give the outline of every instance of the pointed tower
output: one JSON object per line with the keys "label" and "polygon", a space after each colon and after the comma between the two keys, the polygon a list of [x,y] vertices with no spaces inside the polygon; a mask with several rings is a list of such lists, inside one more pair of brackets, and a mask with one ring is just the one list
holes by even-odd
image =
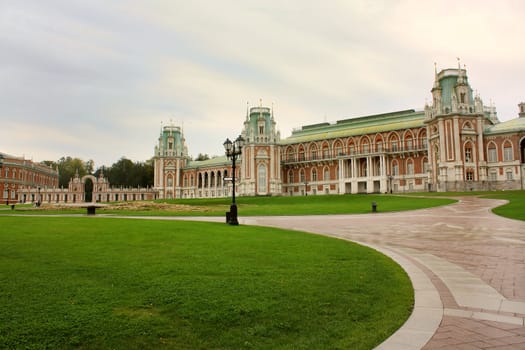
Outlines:
{"label": "pointed tower", "polygon": [[242,133],[245,143],[242,155],[241,181],[241,189],[247,195],[277,195],[281,194],[281,182],[280,155],[278,143],[280,140],[280,135],[276,128],[276,124],[273,114],[273,108],[263,107],[261,101],[258,107],[249,108]]}
{"label": "pointed tower", "polygon": [[159,198],[181,198],[181,169],[186,166],[189,159],[187,147],[185,143],[185,139],[181,128],[170,123],[170,125],[164,126],[161,125],[161,131],[158,139],[158,143],[155,147],[154,166],[154,189],[158,190],[159,194]]}
{"label": "pointed tower", "polygon": [[485,125],[490,125],[494,123],[493,119],[487,109],[483,105],[479,95],[474,98],[472,89],[469,83],[466,69],[462,68],[458,57],[458,69],[442,69],[438,74],[436,67],[434,84],[432,89],[433,105],[425,107],[429,152],[429,158],[432,188],[438,191],[453,191],[468,190],[479,187],[486,179],[486,164],[483,147],[483,133]]}

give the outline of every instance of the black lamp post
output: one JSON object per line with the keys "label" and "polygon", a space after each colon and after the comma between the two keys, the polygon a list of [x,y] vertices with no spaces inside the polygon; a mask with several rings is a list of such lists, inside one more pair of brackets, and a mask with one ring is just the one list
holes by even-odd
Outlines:
{"label": "black lamp post", "polygon": [[238,225],[237,212],[237,208],[235,200],[235,180],[236,160],[238,156],[242,154],[242,148],[244,144],[244,139],[239,135],[237,139],[233,142],[227,138],[223,145],[225,149],[225,153],[228,158],[232,159],[232,203],[230,207],[230,211],[227,215],[227,223],[231,225]]}

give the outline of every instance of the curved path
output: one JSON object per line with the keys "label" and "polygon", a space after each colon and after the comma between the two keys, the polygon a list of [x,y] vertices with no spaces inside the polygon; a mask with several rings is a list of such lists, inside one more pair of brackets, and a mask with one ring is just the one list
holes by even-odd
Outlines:
{"label": "curved path", "polygon": [[[390,349],[525,349],[525,222],[507,219],[492,214],[491,208],[501,205],[506,201],[468,197],[461,197],[459,202],[452,205],[409,212],[296,217],[247,217],[239,219],[241,224],[251,224],[301,230],[349,240],[371,246],[391,256],[405,268],[413,281],[416,292],[415,311],[405,325],[379,348]],[[382,205],[378,202],[379,211]]]}

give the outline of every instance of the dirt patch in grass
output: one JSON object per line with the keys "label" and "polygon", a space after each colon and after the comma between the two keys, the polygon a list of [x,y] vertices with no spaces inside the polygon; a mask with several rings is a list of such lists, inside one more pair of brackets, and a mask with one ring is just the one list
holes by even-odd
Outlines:
{"label": "dirt patch in grass", "polygon": [[109,211],[116,210],[139,211],[191,211],[206,212],[212,210],[208,207],[202,206],[197,206],[181,204],[160,203],[154,202],[124,202],[120,203],[116,203],[110,204],[100,209]]}
{"label": "dirt patch in grass", "polygon": [[[160,203],[145,201],[136,201],[134,202],[104,203],[103,207],[97,209],[97,211],[158,211],[175,212],[179,211],[192,212],[209,212],[214,210],[210,207],[181,204]],[[72,205],[64,204],[44,203],[38,208],[34,207],[26,208],[26,210],[66,210],[74,208]],[[89,203],[82,203],[87,205]]]}

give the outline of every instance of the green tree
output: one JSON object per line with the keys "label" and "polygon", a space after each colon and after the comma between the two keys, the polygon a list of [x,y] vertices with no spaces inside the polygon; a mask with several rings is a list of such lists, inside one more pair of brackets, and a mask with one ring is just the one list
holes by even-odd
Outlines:
{"label": "green tree", "polygon": [[124,157],[119,160],[110,166],[111,167],[100,168],[95,172],[95,176],[99,176],[101,171],[103,171],[104,175],[112,186],[135,187],[145,187],[153,185],[154,170],[153,169],[153,160],[151,159],[145,162],[134,162]]}
{"label": "green tree", "polygon": [[[59,159],[56,164],[58,168],[59,174],[59,187],[67,187],[70,181],[75,175],[78,170],[79,177],[81,177],[89,173],[88,171],[89,167],[86,162],[85,162],[79,158],[74,158],[67,156]],[[91,171],[94,164],[91,160]]]}
{"label": "green tree", "polygon": [[200,152],[195,160],[198,161],[209,160],[210,158],[208,154],[202,154]]}

